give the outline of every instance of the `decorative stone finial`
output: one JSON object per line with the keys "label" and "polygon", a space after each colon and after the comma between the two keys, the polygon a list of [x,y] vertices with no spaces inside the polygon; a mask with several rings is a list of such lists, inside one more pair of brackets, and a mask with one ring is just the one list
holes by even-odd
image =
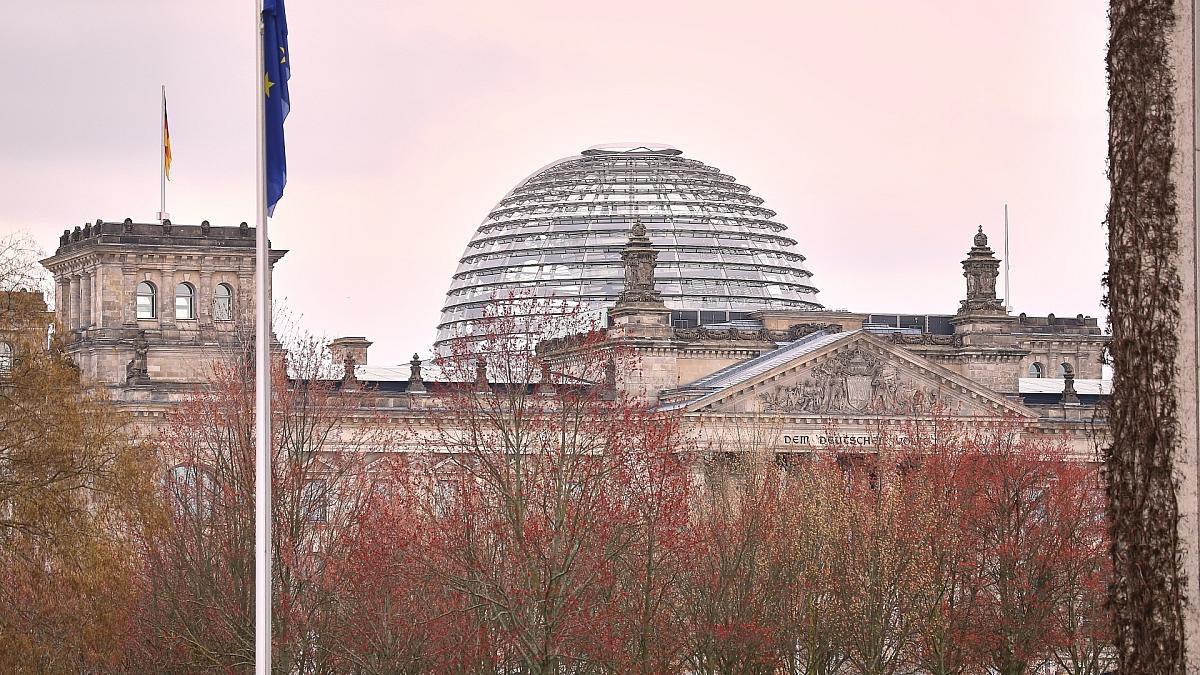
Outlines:
{"label": "decorative stone finial", "polygon": [[208,236],[211,228],[210,222],[207,220],[203,220],[201,223],[201,230],[203,236]]}
{"label": "decorative stone finial", "polygon": [[543,394],[553,394],[556,389],[553,380],[549,363],[545,360],[541,360],[539,364],[540,373],[539,382],[536,391]]}
{"label": "decorative stone finial", "polygon": [[481,388],[487,388],[488,384],[487,369],[487,365],[486,358],[481,355],[476,357],[476,372],[475,383]]}
{"label": "decorative stone finial", "polygon": [[410,377],[408,383],[407,391],[411,393],[417,393],[425,391],[422,373],[422,362],[417,353],[414,354],[410,362]]}
{"label": "decorative stone finial", "polygon": [[987,243],[987,237],[980,226],[973,239],[974,246],[970,249],[967,259],[962,261],[967,288],[966,299],[960,302],[959,315],[992,315],[1001,316],[1006,315],[1003,301],[997,298],[996,289],[1000,263]]}
{"label": "decorative stone finial", "polygon": [[981,225],[980,225],[976,234],[973,241],[975,247],[982,248],[987,246],[988,242],[987,236],[984,233]]}
{"label": "decorative stone finial", "polygon": [[128,217],[124,219],[122,227],[122,232],[126,234],[132,233],[133,229],[133,222],[131,218]]}
{"label": "decorative stone finial", "polygon": [[658,253],[648,236],[646,228],[639,220],[635,220],[630,237],[622,252],[621,257],[625,271],[625,284],[617,303],[618,307],[634,303],[663,304],[661,297],[654,287],[655,266]]}
{"label": "decorative stone finial", "polygon": [[244,221],[239,224],[239,234],[244,237],[244,236],[248,236],[249,232],[249,227],[247,222]]}
{"label": "decorative stone finial", "polygon": [[1064,389],[1062,397],[1062,403],[1068,405],[1076,405],[1080,403],[1074,384],[1075,376],[1073,366],[1067,362],[1062,364],[1064,372]]}

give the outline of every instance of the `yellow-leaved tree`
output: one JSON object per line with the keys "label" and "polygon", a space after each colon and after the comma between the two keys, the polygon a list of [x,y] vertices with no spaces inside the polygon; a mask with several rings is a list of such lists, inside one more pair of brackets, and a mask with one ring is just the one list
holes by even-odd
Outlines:
{"label": "yellow-leaved tree", "polygon": [[125,417],[105,402],[102,393],[85,387],[53,328],[53,319],[40,292],[35,248],[19,237],[0,241],[0,672],[90,672],[113,668],[121,656],[134,591],[129,581],[135,556],[133,532],[154,522],[151,483],[147,453],[128,435]]}

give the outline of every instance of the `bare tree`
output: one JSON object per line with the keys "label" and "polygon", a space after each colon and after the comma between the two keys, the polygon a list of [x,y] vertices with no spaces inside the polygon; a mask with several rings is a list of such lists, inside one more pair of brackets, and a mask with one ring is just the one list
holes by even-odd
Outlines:
{"label": "bare tree", "polygon": [[[145,541],[144,594],[137,655],[180,669],[216,670],[249,667],[254,663],[254,525],[254,377],[247,360],[235,358],[215,369],[210,380],[172,414],[160,445],[160,465],[165,477],[163,495],[169,506],[169,526]],[[392,436],[368,411],[369,392],[343,387],[341,381],[320,377],[329,370],[325,346],[314,340],[303,340],[287,352],[288,372],[279,358],[274,365],[272,444],[272,512],[274,665],[282,672],[323,672],[327,666],[336,613],[327,580],[331,563],[347,555],[354,533],[373,494],[370,460],[391,450]]]}
{"label": "bare tree", "polygon": [[[397,651],[395,667],[411,672],[423,667],[450,672],[588,673],[593,672],[669,672],[679,669],[680,630],[670,596],[688,551],[678,546],[686,527],[690,482],[678,453],[678,427],[673,420],[626,399],[611,386],[613,369],[627,367],[595,331],[575,338],[579,348],[569,364],[552,363],[533,349],[528,302],[501,306],[468,341],[459,342],[437,362],[449,383],[436,385],[423,417],[410,431],[423,450],[396,468],[392,501],[395,521],[378,524],[383,530],[409,532],[414,544],[383,552],[373,566],[386,571],[388,603],[372,603],[374,627],[360,632],[364,644],[386,644]],[[554,332],[548,323],[571,329],[571,313],[532,314],[538,333]],[[400,627],[411,628],[415,621],[406,613],[417,603],[419,644],[394,640]],[[382,662],[371,654],[356,654],[352,660],[366,671]],[[363,554],[380,555],[376,547]]]}

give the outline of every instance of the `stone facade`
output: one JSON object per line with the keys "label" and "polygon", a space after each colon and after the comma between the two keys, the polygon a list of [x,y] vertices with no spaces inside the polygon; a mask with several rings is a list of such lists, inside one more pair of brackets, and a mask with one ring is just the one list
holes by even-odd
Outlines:
{"label": "stone facade", "polygon": [[[247,226],[175,225],[168,220],[161,223],[135,223],[128,219],[123,222],[98,221],[62,233],[56,253],[41,262],[54,275],[56,315],[68,349],[86,380],[106,386],[112,399],[130,407],[136,415],[157,415],[183,392],[205,380],[213,363],[253,343],[253,320],[255,245],[254,229]],[[154,293],[145,297],[139,313],[139,285],[145,283]],[[272,264],[282,258],[286,251],[272,250]]]}
{"label": "stone facade", "polygon": [[[951,329],[944,332],[892,328],[869,321],[874,315],[840,311],[775,311],[750,314],[750,320],[696,328],[668,328],[660,304],[640,290],[615,305],[606,334],[610,346],[633,351],[641,367],[619,377],[619,387],[646,402],[680,410],[699,427],[702,420],[720,419],[716,426],[757,427],[766,423],[791,429],[780,438],[821,438],[820,430],[830,423],[849,425],[856,436],[869,437],[871,425],[919,413],[923,405],[941,401],[954,416],[999,418],[1014,415],[1024,420],[1032,433],[1054,434],[1069,439],[1078,456],[1095,460],[1105,427],[1098,396],[1090,393],[1082,399],[1073,391],[1076,379],[1092,382],[1099,391],[1106,340],[1095,319],[1079,315],[1074,318],[1011,316],[995,293],[999,263],[980,228],[963,263],[967,291],[956,315],[925,317],[924,325],[943,324]],[[626,248],[627,283],[643,284],[653,274],[654,258],[635,232]],[[568,372],[577,344],[566,338],[544,342],[540,349],[546,357]],[[1022,392],[1023,377],[1060,382],[1057,395]],[[775,450],[797,450],[804,444],[773,442]],[[987,400],[984,408],[965,402]]]}
{"label": "stone facade", "polygon": [[[995,293],[997,261],[980,230],[963,264],[967,295],[956,314],[925,317],[922,326],[944,326],[945,330],[894,328],[871,322],[876,315],[842,311],[810,310],[760,312],[741,322],[677,329],[654,286],[657,252],[637,223],[621,257],[626,266],[626,287],[610,312],[605,333],[607,348],[632,350],[640,366],[633,370],[609,373],[597,386],[622,389],[651,404],[679,410],[706,435],[724,427],[775,426],[777,450],[799,451],[804,444],[786,442],[787,438],[822,438],[818,431],[831,422],[843,425],[851,436],[869,437],[871,425],[917,413],[922,402],[945,401],[956,415],[995,418],[1014,415],[1025,420],[1032,432],[1068,436],[1082,455],[1094,456],[1096,428],[1104,429],[1094,393],[1073,397],[1065,378],[1059,395],[1025,394],[1020,382],[1033,369],[1053,381],[1061,369],[1083,383],[1099,381],[1105,341],[1094,319],[1010,316]],[[56,253],[42,262],[55,275],[57,318],[84,377],[108,388],[111,398],[152,427],[174,404],[203,381],[215,361],[240,356],[253,344],[254,236],[252,228],[131,223],[99,222],[64,233]],[[374,389],[378,406],[373,412],[420,423],[422,411],[436,404],[439,382],[424,375],[419,359],[396,369],[368,365],[369,339],[344,336],[329,345],[345,386]],[[568,337],[544,341],[539,349],[556,372],[568,373],[577,342]],[[138,317],[138,285],[145,282],[155,290],[153,312],[143,298],[142,316]],[[223,283],[232,298],[218,310],[215,293]],[[272,250],[272,265],[287,252]],[[718,419],[716,427],[701,422]]]}
{"label": "stone facade", "polygon": [[[976,234],[968,259],[963,262],[968,291],[958,313],[948,318],[953,331],[943,334],[890,329],[869,323],[870,314],[821,310],[760,312],[751,315],[752,322],[695,328],[666,328],[655,303],[619,302],[610,313],[613,322],[608,335],[633,347],[641,356],[643,372],[626,383],[630,391],[638,391],[651,400],[662,391],[682,386],[717,370],[775,349],[779,343],[795,340],[820,328],[841,331],[869,330],[902,347],[1001,394],[1019,394],[1019,379],[1031,377],[1060,378],[1068,367],[1080,379],[1102,379],[1103,352],[1109,338],[1102,334],[1096,319],[1078,314],[1075,318],[1011,316],[996,295],[996,272],[1000,263],[988,246],[982,230]],[[653,271],[653,258],[638,263]]]}

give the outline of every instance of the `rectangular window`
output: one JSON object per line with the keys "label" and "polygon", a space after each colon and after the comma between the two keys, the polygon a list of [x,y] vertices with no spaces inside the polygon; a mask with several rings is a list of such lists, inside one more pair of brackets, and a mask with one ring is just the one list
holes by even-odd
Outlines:
{"label": "rectangular window", "polygon": [[220,321],[229,321],[233,320],[232,297],[223,297],[217,296],[214,301],[214,319]]}
{"label": "rectangular window", "polygon": [[138,319],[151,319],[155,318],[155,314],[153,304],[153,296],[143,295],[137,295],[136,311]]}
{"label": "rectangular window", "polygon": [[436,485],[434,495],[434,505],[436,513],[440,516],[446,516],[454,506],[456,495],[456,485],[453,480],[445,479],[439,479]]}
{"label": "rectangular window", "polygon": [[187,296],[181,297],[177,296],[176,299],[175,318],[178,320],[189,320],[194,318],[192,310],[192,298]]}
{"label": "rectangular window", "polygon": [[694,328],[698,326],[699,317],[697,311],[688,311],[676,310],[672,312],[672,325],[676,328]]}
{"label": "rectangular window", "polygon": [[312,480],[305,485],[302,500],[302,505],[307,521],[314,523],[326,523],[328,507],[327,488],[324,480]]}

